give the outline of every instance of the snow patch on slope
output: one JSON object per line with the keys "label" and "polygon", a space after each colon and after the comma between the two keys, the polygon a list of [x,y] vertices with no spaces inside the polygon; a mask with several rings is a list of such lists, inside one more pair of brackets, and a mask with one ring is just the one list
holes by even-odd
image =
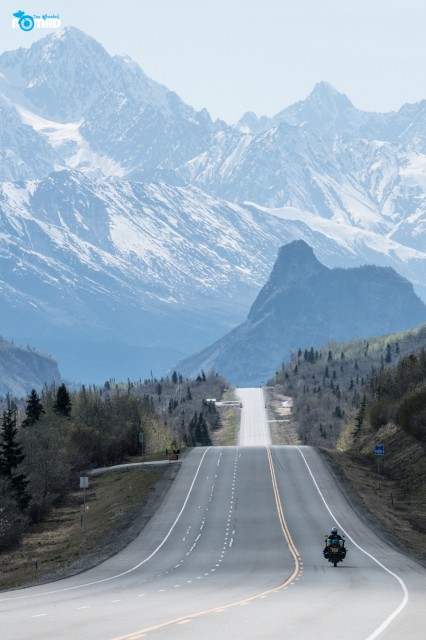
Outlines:
{"label": "snow patch on slope", "polygon": [[89,144],[81,134],[79,130],[85,120],[82,117],[78,122],[62,123],[43,118],[36,114],[21,106],[16,107],[20,115],[24,124],[30,125],[36,131],[44,135],[52,147],[59,155],[65,159],[66,166],[73,169],[78,168],[83,171],[88,172],[100,172],[106,176],[113,176],[120,177],[125,174],[125,170],[116,162],[107,156],[98,154],[92,150]]}

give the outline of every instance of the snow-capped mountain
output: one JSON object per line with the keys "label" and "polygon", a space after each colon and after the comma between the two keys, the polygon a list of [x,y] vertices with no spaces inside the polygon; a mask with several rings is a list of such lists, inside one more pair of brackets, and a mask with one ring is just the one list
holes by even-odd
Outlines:
{"label": "snow-capped mountain", "polygon": [[221,123],[213,124],[206,110],[197,112],[165,87],[149,79],[129,57],[110,56],[99,43],[75,28],[68,27],[36,42],[30,48],[4,53],[0,56],[0,93],[20,110],[23,122],[33,126],[62,157],[63,166],[93,170],[150,181],[157,180],[173,183],[183,182],[173,175],[178,167],[206,149],[213,132],[222,127]]}
{"label": "snow-capped mountain", "polygon": [[425,218],[426,162],[423,139],[426,129],[425,104],[405,106],[396,114],[371,114],[357,110],[347,98],[325,83],[320,83],[306,100],[284,110],[272,118],[255,119],[254,114],[246,114],[234,130],[218,133],[210,150],[187,164],[187,179],[208,192],[232,201],[248,201],[270,207],[291,206],[313,212],[322,217],[365,229],[371,229],[390,236],[404,226],[404,243],[420,249],[426,245],[424,231]]}
{"label": "snow-capped mountain", "polygon": [[206,110],[197,112],[167,88],[150,79],[129,57],[111,57],[97,41],[76,29],[67,27],[36,42],[29,48],[0,54],[0,301],[2,334],[56,354],[64,375],[89,381],[110,375],[135,376],[154,367],[157,374],[186,354],[196,351],[242,321],[274,262],[279,246],[300,238],[308,243],[326,266],[388,265],[413,282],[417,293],[426,300],[426,101],[386,114],[363,113],[328,83],[319,83],[307,98],[269,118],[248,113],[235,125],[212,121]]}
{"label": "snow-capped mountain", "polygon": [[156,366],[158,374],[179,359],[216,339],[243,319],[257,292],[266,280],[280,245],[296,239],[306,240],[327,266],[358,265],[368,263],[391,265],[414,281],[418,290],[425,294],[426,256],[376,234],[333,222],[293,209],[269,210],[255,206],[239,206],[215,199],[194,187],[176,187],[91,177],[77,171],[63,170],[41,180],[0,184],[0,314],[3,333],[23,343],[30,342],[55,354],[65,377],[99,380],[110,374],[136,377]]}
{"label": "snow-capped mountain", "polygon": [[[397,112],[382,114],[364,112],[353,106],[349,99],[325,82],[318,83],[307,98],[269,118],[246,114],[235,127],[219,121],[213,123],[207,111],[196,112],[165,87],[148,78],[130,58],[111,56],[93,39],[74,28],[66,28],[36,42],[31,48],[3,53],[0,57],[0,92],[11,125],[0,129],[0,147],[7,150],[0,165],[0,175],[3,179],[40,177],[60,166],[134,180],[155,181],[176,185],[193,184],[210,194],[233,202],[253,202],[266,207],[295,207],[356,227],[378,231],[418,249],[424,246],[426,171],[426,100],[414,105],[405,105]],[[25,154],[22,141],[26,135]]]}

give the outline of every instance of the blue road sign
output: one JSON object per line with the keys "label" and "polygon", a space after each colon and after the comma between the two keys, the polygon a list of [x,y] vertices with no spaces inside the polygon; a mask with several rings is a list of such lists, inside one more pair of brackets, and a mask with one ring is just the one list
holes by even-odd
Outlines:
{"label": "blue road sign", "polygon": [[375,455],[378,456],[383,456],[384,454],[384,445],[382,444],[379,444],[375,445]]}

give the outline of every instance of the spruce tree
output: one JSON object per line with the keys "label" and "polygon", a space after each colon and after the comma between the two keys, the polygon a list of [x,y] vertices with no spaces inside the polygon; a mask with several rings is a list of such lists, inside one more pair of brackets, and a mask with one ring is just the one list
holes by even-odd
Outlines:
{"label": "spruce tree", "polygon": [[199,441],[201,445],[206,446],[210,446],[212,443],[208,430],[207,422],[206,421],[202,413],[200,413],[199,418],[199,434],[200,438]]}
{"label": "spruce tree", "polygon": [[2,475],[10,478],[14,469],[24,460],[24,455],[21,446],[18,444],[17,439],[16,414],[10,409],[3,412],[2,427],[2,436],[0,444],[0,470]]}
{"label": "spruce tree", "polygon": [[26,412],[26,417],[22,424],[23,427],[27,427],[34,424],[39,421],[41,415],[45,413],[43,406],[39,397],[35,389],[33,389],[27,399]]}
{"label": "spruce tree", "polygon": [[0,447],[0,474],[9,481],[16,500],[19,506],[23,511],[31,499],[26,490],[28,481],[24,475],[15,473],[15,471],[25,458],[22,448],[17,439],[16,414],[10,409],[3,412]]}
{"label": "spruce tree", "polygon": [[386,346],[386,352],[385,361],[386,363],[390,363],[392,360],[391,345],[388,343]]}
{"label": "spruce tree", "polygon": [[53,408],[56,413],[66,416],[69,416],[71,413],[71,402],[70,395],[65,385],[66,384],[61,384],[58,388],[56,395],[56,399]]}

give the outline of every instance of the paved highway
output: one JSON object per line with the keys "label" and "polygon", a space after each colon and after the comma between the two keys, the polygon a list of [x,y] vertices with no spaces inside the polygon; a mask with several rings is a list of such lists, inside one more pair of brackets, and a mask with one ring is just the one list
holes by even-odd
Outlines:
{"label": "paved highway", "polygon": [[238,395],[242,405],[240,430],[238,442],[240,446],[251,446],[255,445],[260,446],[269,446],[271,443],[270,431],[268,426],[265,405],[264,393],[262,388],[239,388]]}
{"label": "paved highway", "polygon": [[[426,570],[382,542],[353,511],[318,454],[308,447],[270,447],[262,390],[238,390],[243,405],[240,445],[236,447],[198,448],[189,452],[165,501],[137,539],[118,555],[85,574],[48,585],[0,594],[1,640],[136,640],[140,638],[184,640],[237,639],[366,640],[425,639]],[[348,556],[336,569],[322,558],[323,537],[335,522],[347,535]]]}

